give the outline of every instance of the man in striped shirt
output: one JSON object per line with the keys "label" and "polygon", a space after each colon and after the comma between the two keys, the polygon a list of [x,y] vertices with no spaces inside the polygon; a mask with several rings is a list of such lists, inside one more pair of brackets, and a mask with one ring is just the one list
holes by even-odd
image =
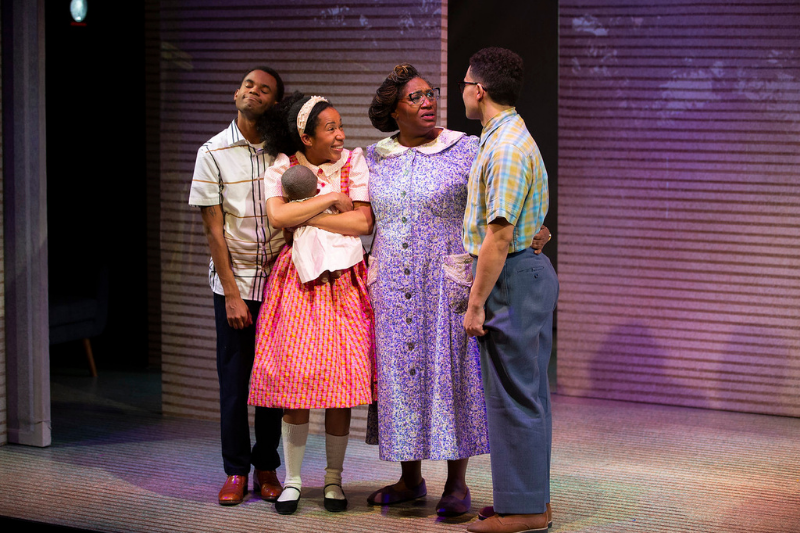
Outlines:
{"label": "man in striped shirt", "polygon": [[208,141],[199,149],[189,197],[189,205],[200,207],[204,231],[210,248],[209,282],[213,293],[217,339],[217,368],[220,388],[221,438],[224,469],[228,477],[218,496],[221,505],[236,505],[243,500],[251,464],[255,467],[254,488],[265,500],[274,501],[280,495],[281,487],[275,472],[281,461],[277,450],[281,433],[282,409],[255,408],[255,443],[251,450],[247,403],[250,376],[255,354],[255,324],[269,270],[284,243],[282,232],[273,228],[266,217],[262,173],[274,160],[267,153],[256,127],[257,119],[283,98],[284,86],[279,74],[270,67],[258,67],[247,73],[234,94],[237,116],[226,129]]}
{"label": "man in striped shirt", "polygon": [[552,320],[558,293],[558,280],[548,258],[529,247],[533,237],[541,227],[548,209],[547,175],[539,150],[514,107],[521,90],[523,78],[523,61],[516,53],[500,48],[486,48],[473,55],[461,87],[467,118],[480,120],[483,127],[478,152],[470,172],[463,238],[465,248],[475,259],[473,267],[474,279],[464,320],[467,334],[478,337],[486,402],[492,470],[494,506],[482,509],[480,514],[485,520],[470,524],[467,531],[509,533],[525,531],[546,531],[551,523],[549,479],[552,424],[547,370],[552,343]]}

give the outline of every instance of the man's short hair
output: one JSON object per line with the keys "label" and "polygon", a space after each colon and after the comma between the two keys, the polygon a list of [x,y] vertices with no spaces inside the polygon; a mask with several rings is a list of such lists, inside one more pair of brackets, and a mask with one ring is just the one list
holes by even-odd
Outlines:
{"label": "man's short hair", "polygon": [[502,105],[515,105],[520,95],[524,76],[524,67],[522,57],[507,49],[495,47],[481,49],[472,56],[469,61],[472,76],[482,85],[484,90],[488,92],[493,101]]}
{"label": "man's short hair", "polygon": [[240,83],[244,81],[247,77],[249,73],[258,70],[262,71],[272,76],[276,81],[277,84],[276,91],[277,89],[275,101],[278,102],[282,100],[284,96],[284,84],[281,77],[276,70],[268,66],[256,66],[245,72],[242,78]]}

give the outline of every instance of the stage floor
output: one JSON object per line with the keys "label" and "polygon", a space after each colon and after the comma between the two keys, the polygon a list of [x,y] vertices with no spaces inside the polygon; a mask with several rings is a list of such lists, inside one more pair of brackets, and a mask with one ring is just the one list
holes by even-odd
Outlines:
{"label": "stage floor", "polygon": [[[249,494],[241,506],[220,507],[215,500],[224,478],[219,453],[218,423],[162,417],[158,412],[159,374],[106,372],[95,380],[78,376],[55,376],[52,387],[53,446],[43,449],[12,445],[0,446],[0,512],[2,516],[87,530],[123,532],[215,531],[336,532],[438,532],[463,531],[481,506],[491,504],[491,482],[488,455],[471,459],[468,477],[473,499],[472,512],[458,519],[438,520],[434,511],[447,474],[443,462],[424,462],[423,471],[430,492],[426,499],[389,508],[374,508],[366,505],[366,497],[373,489],[397,480],[399,465],[378,461],[376,448],[352,439],[345,464],[344,487],[350,502],[349,512],[332,514],[323,510],[321,489],[324,471],[324,438],[310,435],[303,471],[303,499],[295,516],[278,516],[272,505]],[[550,532],[800,532],[800,419],[554,396],[554,434],[551,487],[554,524]],[[21,526],[19,521],[5,521],[4,532]]]}

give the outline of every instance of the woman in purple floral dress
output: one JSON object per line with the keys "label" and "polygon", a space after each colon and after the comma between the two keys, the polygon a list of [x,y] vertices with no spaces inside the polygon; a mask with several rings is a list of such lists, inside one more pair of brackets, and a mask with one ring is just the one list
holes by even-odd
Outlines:
{"label": "woman in purple floral dress", "polygon": [[377,229],[371,253],[368,283],[375,313],[376,349],[378,383],[378,430],[381,460],[402,461],[402,477],[397,483],[375,491],[368,499],[371,505],[386,505],[423,497],[427,491],[421,472],[421,459],[448,460],[448,478],[436,512],[441,516],[456,516],[470,510],[470,494],[464,478],[469,457],[489,452],[477,343],[474,338],[468,338],[462,324],[471,285],[471,258],[464,250],[461,237],[469,170],[478,148],[478,138],[436,127],[438,89],[432,89],[411,65],[398,65],[378,90],[369,111],[373,125],[383,132],[400,131],[367,149],[366,156],[370,170],[369,189]]}
{"label": "woman in purple floral dress", "polygon": [[[378,89],[368,112],[373,125],[382,132],[400,131],[368,148],[365,155],[370,170],[369,191],[377,229],[371,252],[368,282],[374,312],[378,387],[378,439],[381,460],[402,462],[401,480],[371,493],[367,501],[373,505],[389,505],[426,496],[427,490],[421,471],[421,459],[448,460],[448,476],[436,514],[455,517],[468,511],[472,500],[465,479],[468,458],[489,452],[484,401],[476,339],[468,337],[462,325],[472,279],[472,259],[464,250],[461,239],[469,170],[478,148],[478,138],[436,126],[438,93],[410,64],[397,65]],[[537,254],[550,237],[544,226],[532,244]]]}

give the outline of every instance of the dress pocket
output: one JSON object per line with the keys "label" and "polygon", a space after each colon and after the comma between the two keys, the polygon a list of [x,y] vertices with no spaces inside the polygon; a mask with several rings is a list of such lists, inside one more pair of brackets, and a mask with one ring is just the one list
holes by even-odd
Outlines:
{"label": "dress pocket", "polygon": [[380,265],[378,258],[371,254],[368,258],[367,286],[369,287],[374,284],[378,277],[379,263]]}
{"label": "dress pocket", "polygon": [[473,281],[472,272],[473,258],[467,253],[444,256],[442,261],[443,281],[450,309],[454,312],[460,314],[464,314],[467,310],[470,289]]}

